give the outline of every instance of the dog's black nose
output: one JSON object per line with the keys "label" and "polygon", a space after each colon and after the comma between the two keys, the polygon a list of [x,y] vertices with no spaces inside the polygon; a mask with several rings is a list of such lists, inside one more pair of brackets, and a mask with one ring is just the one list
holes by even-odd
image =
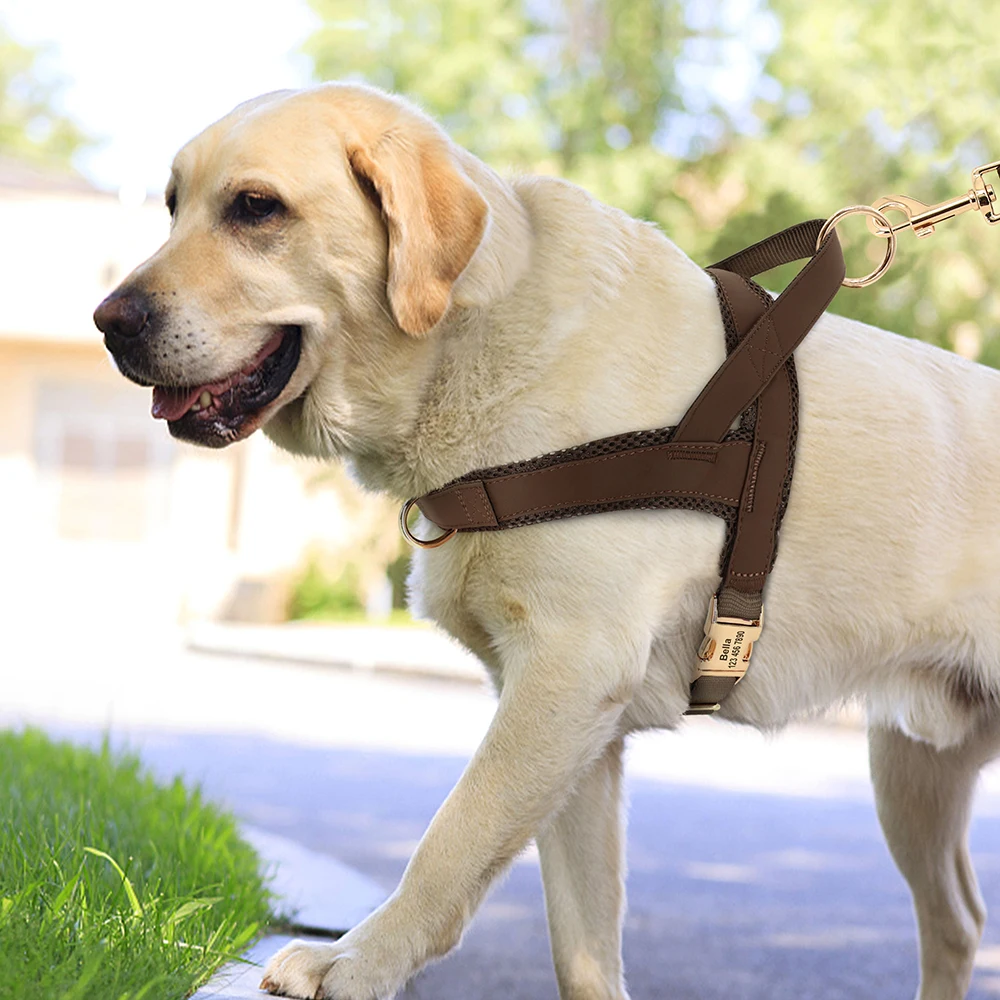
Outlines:
{"label": "dog's black nose", "polygon": [[138,293],[116,291],[107,297],[96,309],[93,318],[96,326],[105,336],[105,343],[111,351],[123,347],[140,335],[149,324],[150,314],[144,297]]}

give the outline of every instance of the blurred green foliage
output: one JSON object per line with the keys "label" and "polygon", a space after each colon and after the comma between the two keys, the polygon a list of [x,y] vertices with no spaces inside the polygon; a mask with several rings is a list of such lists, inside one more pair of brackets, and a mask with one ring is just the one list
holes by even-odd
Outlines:
{"label": "blurred green foliage", "polygon": [[[323,620],[345,622],[360,622],[368,617],[364,601],[360,570],[356,562],[341,559],[336,562],[337,569],[332,571],[319,559],[313,558],[306,563],[305,567],[293,582],[287,612],[288,619]],[[384,569],[392,587],[392,608],[388,620],[388,624],[412,624],[413,620],[406,609],[406,581],[410,560],[410,552],[404,552]]]}
{"label": "blurred green foliage", "polygon": [[364,605],[360,590],[356,567],[348,563],[337,578],[333,578],[325,573],[316,561],[312,560],[294,583],[288,607],[288,618],[293,619],[358,619],[364,616]]}
{"label": "blurred green foliage", "polygon": [[46,79],[40,68],[41,50],[24,46],[12,39],[0,20],[0,155],[8,155],[59,166],[67,166],[73,153],[88,140],[70,119],[56,111],[56,97],[60,88],[58,83]]}
{"label": "blurred green foliage", "polygon": [[[774,0],[309,0],[323,23],[307,44],[318,78],[359,79],[408,95],[441,121],[454,138],[497,168],[558,173],[632,214],[654,220],[693,258],[705,264],[787,225],[889,194],[906,194],[931,203],[966,191],[972,167],[1000,157],[1000,124],[991,116],[1000,70],[982,5],[968,0],[848,0],[819,4]],[[1000,298],[990,285],[1000,259],[1000,239],[974,214],[943,225],[927,242],[903,233],[897,262],[882,283],[863,291],[842,290],[834,310],[942,345],[981,345],[981,361],[1000,364]],[[851,274],[867,271],[882,254],[882,243],[865,237],[863,223],[854,219],[841,228]],[[778,289],[791,274],[777,274],[767,282]]]}

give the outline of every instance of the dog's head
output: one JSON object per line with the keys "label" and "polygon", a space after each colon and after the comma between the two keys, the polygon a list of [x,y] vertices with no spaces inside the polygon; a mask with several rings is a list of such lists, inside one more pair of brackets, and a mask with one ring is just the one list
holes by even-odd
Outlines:
{"label": "dog's head", "polygon": [[165,199],[173,220],[168,241],[101,303],[93,316],[121,373],[139,384],[153,387],[153,416],[167,420],[173,436],[216,448],[245,437],[293,400],[302,401],[327,366],[336,364],[345,339],[364,337],[366,327],[404,342],[430,335],[452,303],[454,285],[484,241],[490,214],[486,199],[460,160],[461,153],[431,121],[403,102],[364,87],[329,85],[309,91],[274,93],[243,105],[191,141],[176,157]]}

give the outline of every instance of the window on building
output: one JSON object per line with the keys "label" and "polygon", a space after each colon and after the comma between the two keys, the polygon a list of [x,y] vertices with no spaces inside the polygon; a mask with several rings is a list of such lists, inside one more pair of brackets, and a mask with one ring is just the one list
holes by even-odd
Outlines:
{"label": "window on building", "polygon": [[165,521],[165,479],[175,448],[163,425],[149,419],[148,396],[101,382],[50,382],[41,383],[36,404],[35,455],[43,481],[48,521],[59,537],[76,540],[105,540],[136,543],[153,538]]}

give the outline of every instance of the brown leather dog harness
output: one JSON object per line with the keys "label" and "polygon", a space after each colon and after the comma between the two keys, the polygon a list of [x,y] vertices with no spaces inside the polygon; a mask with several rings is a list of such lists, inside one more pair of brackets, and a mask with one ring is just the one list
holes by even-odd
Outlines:
{"label": "brown leather dog harness", "polygon": [[[404,505],[400,522],[407,539],[424,546],[441,544],[456,532],[506,529],[569,516],[629,509],[694,509],[726,519],[727,534],[720,565],[721,583],[710,604],[687,714],[713,713],[748,669],[752,644],[761,635],[764,585],[775,560],[778,532],[791,488],[798,420],[798,395],[793,352],[827,307],[846,276],[843,257],[835,231],[819,239],[824,220],[812,220],[783,231],[708,268],[716,284],[726,337],[727,357],[676,426],[617,435],[521,462],[474,471]],[[810,260],[783,293],[774,300],[751,277],[803,257]],[[406,517],[413,504],[446,534],[429,541],[416,540],[406,525]]]}

